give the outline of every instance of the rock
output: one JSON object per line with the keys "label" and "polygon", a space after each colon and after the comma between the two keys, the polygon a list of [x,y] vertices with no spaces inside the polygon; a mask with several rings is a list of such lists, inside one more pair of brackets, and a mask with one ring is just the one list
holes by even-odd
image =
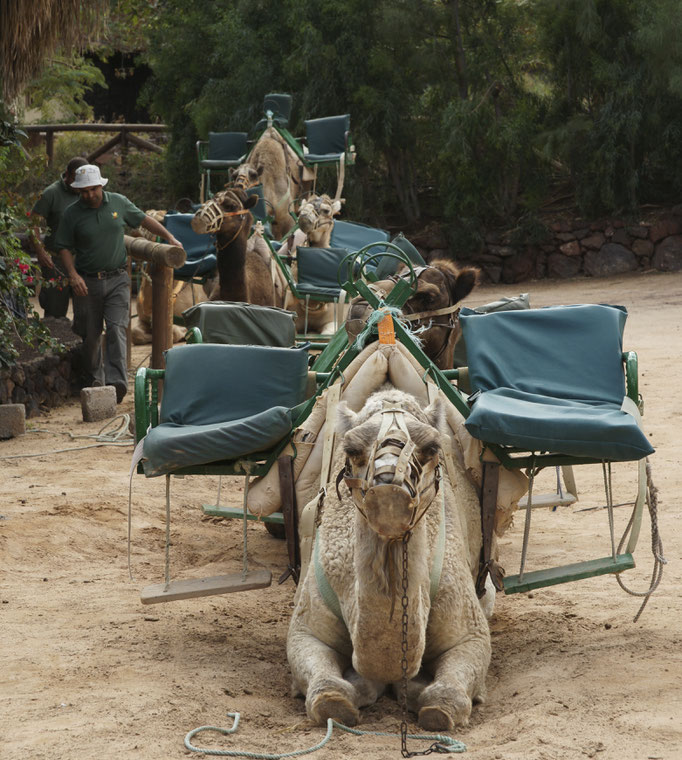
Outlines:
{"label": "rock", "polygon": [[654,245],[651,241],[643,239],[636,239],[633,243],[631,248],[634,254],[639,257],[646,257],[651,256],[654,250]]}
{"label": "rock", "polygon": [[513,256],[515,252],[514,248],[510,246],[506,246],[490,245],[488,248],[491,253],[502,258]]}
{"label": "rock", "polygon": [[655,243],[667,237],[682,234],[682,219],[668,217],[660,219],[651,225],[649,235],[649,239]]}
{"label": "rock", "polygon": [[26,410],[24,404],[20,403],[14,404],[6,404],[0,405],[0,439],[9,439],[25,433],[25,428]]}
{"label": "rock", "polygon": [[414,245],[418,247],[420,246],[427,249],[447,249],[448,245],[447,238],[438,224],[430,224],[424,229],[416,233],[410,237],[410,242]]}
{"label": "rock", "polygon": [[601,231],[583,239],[581,241],[582,246],[589,249],[598,250],[603,246],[606,241],[604,234]]}
{"label": "rock", "polygon": [[557,239],[563,242],[568,242],[576,239],[575,233],[571,232],[558,232],[554,235]]}
{"label": "rock", "polygon": [[484,274],[490,282],[494,284],[498,284],[501,280],[502,266],[493,264],[489,264],[481,268]]}
{"label": "rock", "polygon": [[99,386],[97,387],[89,387],[81,389],[81,402],[83,421],[88,422],[100,421],[112,418],[116,415],[116,389],[112,386]]}
{"label": "rock", "polygon": [[536,258],[532,251],[526,250],[526,251],[517,253],[505,259],[503,263],[501,279],[505,283],[511,284],[534,278],[536,275]]}
{"label": "rock", "polygon": [[595,277],[607,276],[619,274],[637,269],[637,260],[633,252],[621,245],[614,243],[607,243],[598,251],[589,251],[584,258],[584,269],[585,273]]}
{"label": "rock", "polygon": [[565,243],[560,246],[559,250],[566,256],[580,256],[581,250],[580,244],[577,240],[573,240],[573,241]]}
{"label": "rock", "polygon": [[567,256],[561,253],[556,252],[551,254],[547,258],[547,265],[546,269],[548,277],[562,279],[573,277],[579,273],[580,269],[580,258],[575,256]]}
{"label": "rock", "polygon": [[586,237],[590,235],[590,230],[588,227],[576,230],[575,229],[573,233],[576,239],[581,240]]}
{"label": "rock", "polygon": [[616,243],[628,248],[631,246],[631,239],[627,232],[624,228],[620,228],[615,231],[611,239],[611,243]]}
{"label": "rock", "polygon": [[653,267],[658,270],[665,271],[678,271],[682,270],[682,235],[674,235],[667,237],[655,246],[655,251],[651,262]]}
{"label": "rock", "polygon": [[628,233],[632,237],[640,239],[645,239],[649,237],[649,226],[642,224],[626,228]]}

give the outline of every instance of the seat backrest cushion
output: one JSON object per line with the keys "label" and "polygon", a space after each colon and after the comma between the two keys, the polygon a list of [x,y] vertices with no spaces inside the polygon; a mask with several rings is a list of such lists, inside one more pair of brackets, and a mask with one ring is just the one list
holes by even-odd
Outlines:
{"label": "seat backrest cushion", "polygon": [[159,422],[170,422],[181,425],[199,425],[231,421],[247,417],[277,406],[292,408],[304,400],[307,380],[307,353],[304,349],[212,344],[196,344],[175,347],[166,352],[166,366]]}
{"label": "seat backrest cushion", "polygon": [[245,191],[248,196],[256,195],[259,199],[255,206],[250,209],[251,212],[255,220],[263,222],[269,217],[266,202],[265,204],[263,185],[259,184],[249,188]]}
{"label": "seat backrest cushion", "polygon": [[270,93],[265,95],[263,103],[263,112],[272,111],[274,119],[283,126],[287,126],[291,114],[292,106],[292,95],[283,93]]}
{"label": "seat backrest cushion", "polygon": [[[375,228],[359,223],[336,220],[332,229],[331,240],[331,247],[344,248],[351,252],[357,251],[366,246],[372,243],[389,241],[391,235],[386,231],[381,229]],[[370,255],[381,251],[383,249],[379,245],[368,250]]]}
{"label": "seat backrest cushion", "polygon": [[[418,251],[407,238],[404,237],[403,233],[400,233],[390,242],[399,248],[408,258],[414,266],[426,266],[426,262]],[[402,264],[397,258],[387,256],[379,260],[376,270],[376,276],[380,281],[395,273]]]}
{"label": "seat backrest cushion", "polygon": [[297,247],[298,283],[305,283],[325,288],[334,288],[340,291],[341,287],[338,280],[338,269],[341,262],[348,252],[345,248],[328,248]]}
{"label": "seat backrest cushion", "polygon": [[[508,297],[503,297],[493,302],[477,307],[473,308],[474,313],[485,314],[500,311],[510,311],[524,309],[530,309],[530,301],[528,293],[523,293],[518,296]],[[455,344],[454,357],[454,368],[467,366],[467,357],[466,344],[463,336],[461,332]]]}
{"label": "seat backrest cushion", "polygon": [[624,307],[589,304],[479,314],[464,307],[460,313],[460,321],[467,347],[469,374],[472,390],[488,391],[497,388],[507,388],[562,399],[621,404],[625,393],[625,382],[622,361],[622,338],[627,312]]}
{"label": "seat backrest cushion", "polygon": [[203,343],[292,347],[295,342],[295,313],[279,308],[239,302],[205,301],[191,307],[183,312],[183,317],[188,328],[197,327],[201,330]]}
{"label": "seat backrest cushion", "polygon": [[181,242],[186,253],[188,262],[196,261],[212,253],[216,254],[215,243],[215,236],[211,234],[197,234],[191,229],[191,224],[194,214],[173,213],[166,215],[163,221],[165,227]]}
{"label": "seat backrest cushion", "polygon": [[208,147],[208,160],[221,160],[226,161],[239,159],[246,154],[247,148],[247,133],[243,132],[209,132]]}
{"label": "seat backrest cushion", "polygon": [[346,133],[350,128],[350,114],[320,118],[305,121],[306,140],[310,154],[319,155],[344,153],[346,148]]}

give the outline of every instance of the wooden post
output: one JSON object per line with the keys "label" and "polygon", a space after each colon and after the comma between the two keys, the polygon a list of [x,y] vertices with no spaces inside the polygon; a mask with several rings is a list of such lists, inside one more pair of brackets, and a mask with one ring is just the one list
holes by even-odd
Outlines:
{"label": "wooden post", "polygon": [[165,366],[163,352],[172,347],[172,332],[170,328],[172,321],[171,301],[172,297],[173,269],[157,264],[152,264],[151,269],[152,291],[152,344],[151,367],[155,369],[161,369]]}
{"label": "wooden post", "polygon": [[52,166],[53,161],[54,149],[54,131],[50,129],[47,129],[45,135],[46,148],[47,162],[48,166]]}
{"label": "wooden post", "polygon": [[172,346],[173,269],[183,265],[186,260],[186,252],[182,248],[154,242],[141,237],[123,236],[127,252],[131,256],[151,263],[152,297],[152,348],[151,367],[157,369],[164,368],[163,352]]}

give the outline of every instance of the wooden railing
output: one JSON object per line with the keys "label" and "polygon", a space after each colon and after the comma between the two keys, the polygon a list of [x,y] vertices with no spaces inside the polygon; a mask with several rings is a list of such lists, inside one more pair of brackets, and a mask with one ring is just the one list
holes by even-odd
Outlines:
{"label": "wooden railing", "polygon": [[162,150],[158,145],[135,134],[138,132],[161,133],[169,131],[165,124],[91,123],[93,124],[47,124],[22,126],[21,129],[28,134],[34,133],[45,134],[45,142],[48,165],[52,164],[54,153],[54,133],[59,132],[73,131],[90,132],[116,132],[116,135],[87,156],[88,161],[95,162],[97,158],[106,153],[119,143],[125,148],[131,145],[142,149],[160,153]]}

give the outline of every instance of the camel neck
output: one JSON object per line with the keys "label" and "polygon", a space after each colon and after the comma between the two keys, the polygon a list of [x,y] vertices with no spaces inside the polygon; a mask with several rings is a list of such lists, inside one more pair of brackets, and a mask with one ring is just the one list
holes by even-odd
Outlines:
{"label": "camel neck", "polygon": [[219,248],[224,241],[223,236],[219,234],[217,238],[218,248],[218,266],[220,299],[227,301],[248,301],[247,295],[245,263],[246,259],[246,234],[240,234],[224,248]]}

